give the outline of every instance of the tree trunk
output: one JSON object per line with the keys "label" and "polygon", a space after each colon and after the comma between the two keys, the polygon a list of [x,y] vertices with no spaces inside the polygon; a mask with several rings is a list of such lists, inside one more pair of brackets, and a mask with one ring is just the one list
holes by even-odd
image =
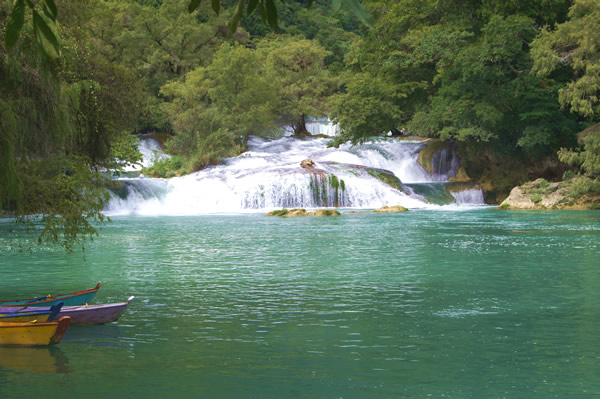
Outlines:
{"label": "tree trunk", "polygon": [[294,135],[297,136],[310,136],[310,134],[306,128],[305,119],[305,114],[301,114],[300,116],[293,124]]}

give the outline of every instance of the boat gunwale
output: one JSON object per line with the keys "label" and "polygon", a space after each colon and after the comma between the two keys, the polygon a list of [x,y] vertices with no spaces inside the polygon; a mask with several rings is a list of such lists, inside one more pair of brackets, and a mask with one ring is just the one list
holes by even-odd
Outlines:
{"label": "boat gunwale", "polygon": [[37,297],[26,299],[10,300],[4,301],[0,301],[0,307],[28,307],[37,304],[42,304],[45,302],[67,299],[74,297],[91,293],[96,292],[101,288],[102,282],[100,282],[93,288],[75,292],[64,294],[51,295],[44,297]]}
{"label": "boat gunwale", "polygon": [[41,322],[34,321],[22,322],[0,322],[0,328],[4,328],[25,327],[32,327],[45,326],[56,325],[60,323],[63,319],[68,318],[70,319],[70,316],[63,316],[57,320]]}

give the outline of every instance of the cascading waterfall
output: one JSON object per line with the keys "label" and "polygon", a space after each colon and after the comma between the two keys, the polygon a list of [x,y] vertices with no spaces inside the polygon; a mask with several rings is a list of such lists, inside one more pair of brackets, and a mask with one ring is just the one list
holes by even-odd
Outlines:
{"label": "cascading waterfall", "polygon": [[463,191],[457,192],[453,192],[450,194],[454,197],[456,204],[483,204],[484,202],[483,192],[479,189],[468,189]]}
{"label": "cascading waterfall", "polygon": [[455,146],[449,148],[445,147],[435,154],[432,159],[432,179],[436,181],[447,181],[450,177],[454,177],[459,166],[460,161],[457,155]]}
{"label": "cascading waterfall", "polygon": [[[424,144],[417,140],[411,141],[386,138],[356,146],[344,145],[339,148],[327,148],[328,139],[323,137],[300,139],[289,137],[270,139],[251,137],[248,144],[249,150],[237,157],[224,159],[221,165],[213,166],[186,176],[168,179],[132,178],[122,178],[123,188],[111,199],[105,211],[111,214],[172,215],[192,215],[196,214],[254,212],[284,208],[306,208],[335,207],[372,209],[387,205],[400,205],[410,208],[424,208],[452,204],[484,204],[480,190],[470,190],[480,193],[446,192],[443,183],[438,183],[417,163],[418,153]],[[313,123],[313,133],[334,132],[334,125]],[[301,168],[300,162],[308,158],[314,162],[314,168]],[[443,200],[436,200],[435,190]],[[153,149],[153,157],[158,155]]]}

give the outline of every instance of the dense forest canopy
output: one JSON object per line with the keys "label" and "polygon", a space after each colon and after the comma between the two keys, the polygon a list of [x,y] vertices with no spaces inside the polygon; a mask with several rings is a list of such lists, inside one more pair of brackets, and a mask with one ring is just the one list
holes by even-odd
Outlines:
{"label": "dense forest canopy", "polygon": [[328,116],[341,125],[341,134],[330,144],[357,143],[393,130],[457,143],[469,176],[480,180],[493,179],[503,190],[539,173],[557,180],[565,170],[586,175],[594,183],[600,174],[600,40],[600,3],[595,0],[491,1],[382,0],[315,2],[308,8],[300,1],[278,2],[273,15],[272,1],[109,0],[72,2],[61,0],[18,1],[0,0],[0,30],[6,38],[0,50],[0,209],[23,222],[37,220],[30,215],[43,215],[40,239],[62,243],[69,249],[81,239],[95,234],[112,180],[109,171],[118,171],[122,164],[140,161],[135,145],[139,133],[160,133],[173,157],[160,166],[160,174],[170,176],[191,172],[244,151],[249,135],[273,136],[286,124],[298,135],[306,134],[305,118]]}

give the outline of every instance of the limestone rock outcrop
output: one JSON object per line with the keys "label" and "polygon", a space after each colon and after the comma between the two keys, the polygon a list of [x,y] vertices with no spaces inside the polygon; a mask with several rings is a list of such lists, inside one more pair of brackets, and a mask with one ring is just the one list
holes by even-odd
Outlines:
{"label": "limestone rock outcrop", "polygon": [[585,177],[576,177],[570,180],[559,182],[549,182],[541,178],[513,188],[507,198],[503,201],[499,207],[501,209],[596,209],[600,208],[600,196],[592,191],[582,195],[575,195],[580,189],[579,187],[585,184]]}

